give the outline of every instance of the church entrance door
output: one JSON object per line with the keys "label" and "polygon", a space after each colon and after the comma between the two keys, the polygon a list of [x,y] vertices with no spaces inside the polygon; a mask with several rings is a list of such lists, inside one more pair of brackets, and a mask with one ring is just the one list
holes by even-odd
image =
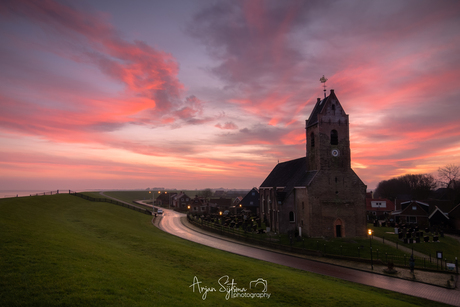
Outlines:
{"label": "church entrance door", "polygon": [[341,225],[336,225],[336,237],[342,237],[341,230]]}
{"label": "church entrance door", "polygon": [[339,218],[337,218],[334,223],[334,227],[335,237],[340,238],[345,236],[343,225],[344,227],[342,220]]}

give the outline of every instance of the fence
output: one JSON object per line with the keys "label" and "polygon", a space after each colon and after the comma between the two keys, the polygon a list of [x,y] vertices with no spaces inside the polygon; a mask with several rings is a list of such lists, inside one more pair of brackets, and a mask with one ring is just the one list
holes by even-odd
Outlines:
{"label": "fence", "polygon": [[96,202],[105,202],[117,205],[131,209],[148,215],[152,215],[152,212],[146,209],[142,208],[123,202],[108,198],[97,198],[93,197],[80,193],[74,192],[69,190],[69,194],[82,198],[89,201]]}
{"label": "fence", "polygon": [[[325,257],[376,264],[382,264],[387,265],[391,263],[398,267],[410,267],[410,255],[403,254],[403,256],[379,251],[370,247],[359,246],[356,248],[345,247],[339,244],[329,244],[321,240],[309,239],[306,240],[299,237],[295,238],[278,235],[248,231],[238,228],[226,226],[199,218],[194,217],[188,213],[187,217],[190,223],[203,229],[233,238],[251,244],[294,253],[299,254]],[[454,273],[458,274],[458,259],[437,259],[434,257],[423,257],[413,256],[415,269],[420,269],[447,272],[452,270],[448,267],[448,263],[455,263],[455,268]]]}
{"label": "fence", "polygon": [[60,190],[52,191],[39,192],[35,191],[19,190],[17,191],[1,191],[2,193],[0,196],[0,198],[11,198],[22,197],[35,196],[39,196],[50,195],[59,194]]}

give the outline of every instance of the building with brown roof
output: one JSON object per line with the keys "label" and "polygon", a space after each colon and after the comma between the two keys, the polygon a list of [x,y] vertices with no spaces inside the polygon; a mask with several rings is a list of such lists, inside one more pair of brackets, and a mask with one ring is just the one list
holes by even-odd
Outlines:
{"label": "building with brown roof", "polygon": [[390,216],[391,212],[395,211],[395,204],[391,200],[384,198],[374,198],[372,197],[372,193],[366,193],[368,194],[366,198],[366,209],[368,216],[372,218],[370,219],[385,220]]}

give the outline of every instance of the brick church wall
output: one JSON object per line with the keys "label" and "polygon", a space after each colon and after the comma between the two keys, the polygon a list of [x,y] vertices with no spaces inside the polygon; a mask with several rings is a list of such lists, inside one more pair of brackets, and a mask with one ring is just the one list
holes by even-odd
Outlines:
{"label": "brick church wall", "polygon": [[313,237],[317,237],[321,236],[328,237],[335,237],[334,222],[339,218],[343,223],[342,236],[351,237],[362,236],[366,236],[365,203],[365,195],[366,187],[352,170],[343,172],[331,171],[322,171],[315,176],[315,180],[309,188],[308,207],[301,218],[309,221],[310,228],[305,230],[304,234]]}

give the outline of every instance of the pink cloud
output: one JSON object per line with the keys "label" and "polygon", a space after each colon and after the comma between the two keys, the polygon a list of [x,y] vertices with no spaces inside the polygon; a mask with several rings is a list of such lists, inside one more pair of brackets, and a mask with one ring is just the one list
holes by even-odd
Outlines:
{"label": "pink cloud", "polygon": [[220,129],[227,130],[234,130],[238,129],[238,126],[236,125],[232,122],[227,122],[223,125],[219,123],[214,126],[218,128]]}
{"label": "pink cloud", "polygon": [[[124,90],[116,96],[96,98],[87,96],[84,90],[77,92],[69,88],[39,86],[40,81],[28,82],[27,87],[45,97],[56,97],[62,107],[57,108],[41,103],[42,98],[38,101],[3,96],[0,101],[0,106],[4,111],[1,116],[3,120],[1,126],[15,129],[24,133],[41,134],[49,138],[64,141],[61,135],[72,131],[72,140],[77,141],[94,139],[93,133],[106,129],[115,130],[135,121],[145,124],[170,124],[182,120],[200,122],[197,118],[202,113],[202,102],[194,96],[187,97],[184,102],[180,99],[185,88],[177,78],[178,65],[174,58],[169,54],[154,48],[141,41],[127,42],[110,22],[107,14],[85,11],[54,1],[11,1],[2,7],[0,14],[12,21],[22,17],[32,24],[40,26],[45,31],[53,34],[49,47],[42,45],[42,49],[74,62],[93,65],[108,77],[125,85]],[[52,72],[48,72],[45,77],[54,77]],[[145,121],[145,116],[151,117]]]}
{"label": "pink cloud", "polygon": [[[243,169],[259,184],[278,160],[283,161],[305,155],[304,124],[322,90],[319,78],[324,74],[329,78],[327,89],[334,88],[351,121],[352,155],[357,171],[372,189],[380,179],[410,170],[433,171],[450,159],[456,160],[460,127],[458,123],[460,64],[458,1],[407,1],[389,5],[378,2],[222,1],[203,5],[184,28],[201,45],[191,51],[205,47],[210,58],[203,60],[205,54],[186,54],[194,61],[181,63],[181,67],[196,68],[208,72],[212,85],[203,83],[198,100],[179,80],[179,62],[170,54],[140,40],[130,39],[114,25],[124,17],[95,11],[81,4],[47,1],[5,1],[0,6],[1,37],[5,42],[0,49],[0,134],[35,136],[42,140],[66,143],[94,143],[150,157],[175,157],[197,168],[215,167],[221,171],[217,177],[211,173],[185,170],[183,166],[171,165],[153,169],[161,172],[162,179],[181,178],[217,181],[223,177],[236,179]],[[91,165],[109,179],[120,174],[133,178],[147,178],[153,175],[142,166],[104,162],[99,169],[96,161],[62,161],[58,162],[74,171],[73,162],[89,172]],[[241,144],[241,153],[263,162],[256,163],[224,154],[230,145],[234,151]],[[175,55],[188,51],[188,43],[178,39]],[[221,152],[220,158],[201,158],[208,148]],[[23,164],[40,171],[40,163],[31,156],[21,158],[36,164]],[[20,161],[7,160],[14,165],[21,165]],[[43,158],[49,168],[52,159]]]}

